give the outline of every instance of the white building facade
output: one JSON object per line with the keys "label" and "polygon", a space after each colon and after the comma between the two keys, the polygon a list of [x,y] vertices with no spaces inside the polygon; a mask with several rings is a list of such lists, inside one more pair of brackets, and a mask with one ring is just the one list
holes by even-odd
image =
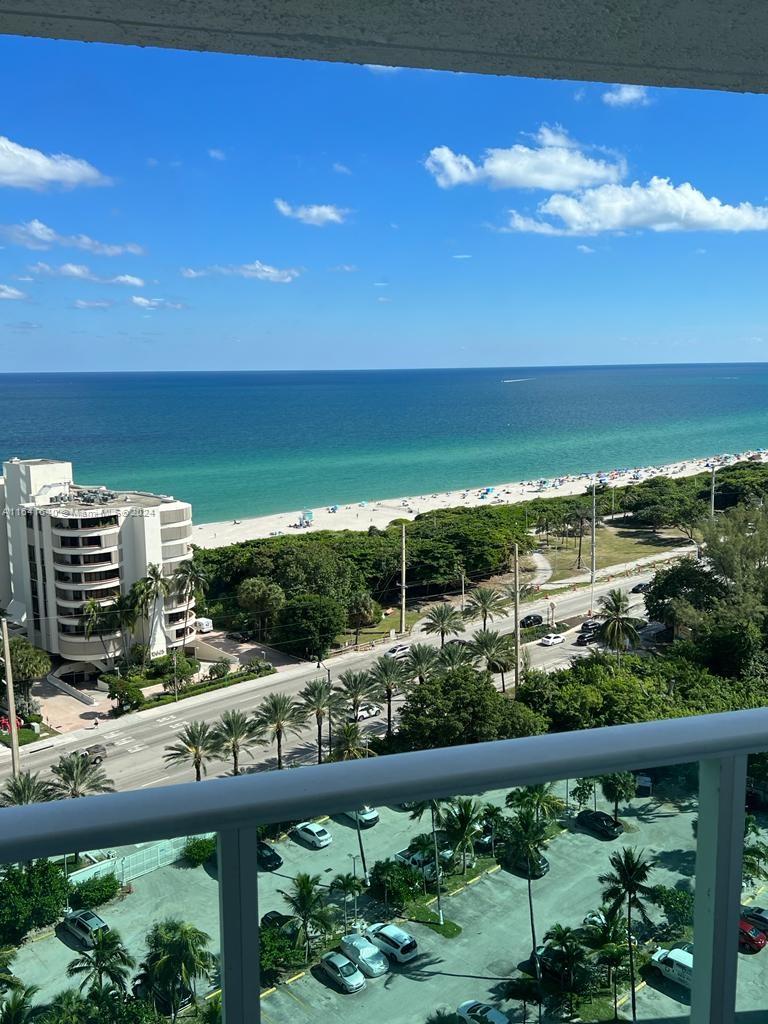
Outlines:
{"label": "white building facade", "polygon": [[[128,593],[134,583],[146,576],[150,565],[160,566],[165,577],[171,577],[180,563],[192,557],[192,505],[167,496],[76,485],[71,462],[40,459],[12,459],[4,464],[0,487],[0,604],[9,620],[24,627],[30,642],[67,662],[56,675],[88,676],[121,654],[122,637],[119,630],[104,636],[86,635],[82,617],[85,602],[93,598],[106,608]],[[168,597],[160,599],[154,615],[134,628],[136,639],[149,642],[153,658],[185,645],[194,634],[194,604],[173,587]]]}

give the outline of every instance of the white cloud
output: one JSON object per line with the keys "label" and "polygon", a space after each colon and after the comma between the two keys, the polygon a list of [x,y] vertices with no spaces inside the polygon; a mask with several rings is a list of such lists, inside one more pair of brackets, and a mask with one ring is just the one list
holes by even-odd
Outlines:
{"label": "white cloud", "polygon": [[373,286],[377,288],[385,288],[389,286],[389,283],[384,281],[377,281],[373,283]]}
{"label": "white cloud", "polygon": [[338,162],[334,162],[332,166],[334,171],[337,173],[345,175],[351,175],[352,173],[351,169],[346,165],[342,163]]}
{"label": "white cloud", "polygon": [[219,161],[226,161],[226,155],[222,149],[216,148],[211,148],[207,151],[209,157],[214,160]]}
{"label": "white cloud", "polygon": [[458,185],[483,183],[495,188],[535,188],[570,191],[581,188],[619,181],[625,173],[625,163],[621,160],[614,162],[588,155],[562,128],[542,125],[535,137],[538,146],[516,144],[507,149],[491,148],[485,150],[480,163],[475,163],[468,155],[455,153],[447,146],[434,146],[425,162],[425,166],[441,188],[447,189]]}
{"label": "white cloud", "polygon": [[131,296],[131,303],[139,308],[147,310],[155,310],[162,309],[179,310],[183,308],[182,304],[173,302],[163,299],[153,298],[149,298],[142,296]]}
{"label": "white cloud", "polygon": [[637,85],[620,84],[613,86],[602,94],[603,103],[613,107],[644,106],[649,105],[651,101],[646,87]]}
{"label": "white cloud", "polygon": [[104,284],[119,284],[134,287],[144,287],[145,283],[143,279],[133,275],[124,274],[111,277],[100,277],[91,271],[88,266],[70,263],[66,263],[55,267],[44,262],[39,262],[28,268],[35,274],[73,278]]}
{"label": "white cloud", "polygon": [[127,254],[139,255],[143,253],[142,247],[135,243],[114,244],[97,241],[84,234],[72,235],[61,235],[37,219],[14,225],[0,225],[0,236],[12,243],[34,250],[47,250],[55,246],[80,249],[97,255],[112,256]]}
{"label": "white cloud", "polygon": [[388,297],[384,296],[379,296],[376,300],[380,303],[390,303],[391,301],[392,300]]}
{"label": "white cloud", "polygon": [[13,287],[4,284],[0,284],[0,300],[18,300],[26,298],[25,293]]}
{"label": "white cloud", "polygon": [[458,260],[464,260],[471,259],[473,255],[464,253],[457,254],[453,254],[451,258]]}
{"label": "white cloud", "polygon": [[359,268],[355,265],[351,264],[341,264],[330,268],[332,272],[336,272],[351,273],[357,272]]}
{"label": "white cloud", "polygon": [[113,303],[107,300],[85,300],[77,299],[73,304],[74,308],[82,310],[104,310],[111,307]]}
{"label": "white cloud", "polygon": [[256,259],[253,263],[238,265],[215,265],[204,268],[182,268],[181,275],[190,280],[212,275],[235,276],[266,281],[272,283],[290,283],[300,275],[300,270],[293,268],[277,268],[264,263]]}
{"label": "white cloud", "polygon": [[576,89],[573,95],[574,102],[580,102],[586,97],[586,91],[583,87],[579,87],[581,88]]}
{"label": "white cloud", "polygon": [[396,73],[402,70],[402,68],[398,67],[374,64],[364,64],[363,67],[375,74],[389,74]]}
{"label": "white cloud", "polygon": [[301,205],[296,207],[292,206],[283,199],[278,198],[273,201],[278,211],[284,216],[298,220],[305,224],[322,227],[328,224],[339,224],[344,223],[347,214],[351,211],[329,204]]}
{"label": "white cloud", "polygon": [[538,217],[527,217],[512,209],[508,231],[556,235],[586,236],[609,232],[622,232],[648,230],[659,232],[678,231],[720,231],[735,232],[768,230],[768,208],[745,202],[735,206],[724,203],[717,197],[707,197],[690,183],[674,186],[667,178],[653,177],[646,186],[637,181],[627,186],[608,184],[571,196],[556,193],[538,206]]}
{"label": "white cloud", "polygon": [[576,246],[577,251],[583,254],[594,254],[596,250],[587,245],[580,244]]}
{"label": "white cloud", "polygon": [[47,155],[38,150],[25,147],[13,142],[6,137],[0,135],[0,186],[43,190],[53,185],[57,185],[66,188],[73,188],[79,185],[96,186],[108,185],[112,182],[88,162],[65,154]]}

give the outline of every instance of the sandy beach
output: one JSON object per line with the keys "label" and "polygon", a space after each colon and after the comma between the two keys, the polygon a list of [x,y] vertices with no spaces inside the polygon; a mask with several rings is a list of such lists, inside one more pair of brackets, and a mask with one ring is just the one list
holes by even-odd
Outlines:
{"label": "sandy beach", "polygon": [[[676,478],[693,475],[748,459],[768,462],[768,452],[763,449],[687,460],[666,465],[616,469],[592,474],[571,475],[534,481],[521,481],[484,487],[371,501],[362,498],[358,503],[327,506],[310,510],[295,510],[247,519],[196,525],[192,539],[199,547],[214,548],[251,539],[324,530],[367,530],[371,525],[384,529],[393,519],[403,518],[412,519],[421,513],[436,509],[517,503],[538,498],[584,494],[594,475],[598,481],[612,487],[619,487],[661,475]],[[300,525],[309,521],[312,525]]]}

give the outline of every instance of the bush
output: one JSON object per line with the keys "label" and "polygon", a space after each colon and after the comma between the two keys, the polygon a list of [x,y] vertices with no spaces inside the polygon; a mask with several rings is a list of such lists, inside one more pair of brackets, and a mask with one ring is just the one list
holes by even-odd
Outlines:
{"label": "bush", "polygon": [[694,903],[694,896],[693,892],[661,885],[653,886],[652,901],[663,910],[671,930],[676,933],[682,932],[693,925]]}
{"label": "bush", "polygon": [[120,714],[139,709],[144,703],[145,698],[140,686],[135,678],[123,678],[109,673],[101,676],[101,681],[107,683],[110,700],[115,701],[115,713]]}
{"label": "bush", "polygon": [[375,863],[370,874],[371,879],[370,890],[371,894],[385,902],[391,910],[399,910],[403,908],[409,899],[422,891],[422,880],[420,874],[410,867],[389,858]]}
{"label": "bush", "polygon": [[183,858],[193,866],[199,866],[216,857],[217,848],[217,841],[216,837],[192,837],[188,839],[183,851]]}
{"label": "bush", "polygon": [[96,876],[75,884],[72,888],[70,896],[70,904],[73,909],[92,909],[100,906],[115,898],[120,890],[120,883],[115,874],[111,873],[101,876]]}
{"label": "bush", "polygon": [[304,962],[303,952],[296,945],[294,941],[279,928],[273,927],[267,927],[260,930],[259,943],[260,977],[262,985],[274,983],[285,970],[302,966]]}
{"label": "bush", "polygon": [[209,667],[208,679],[215,680],[226,678],[230,671],[230,663],[228,659],[222,658]]}
{"label": "bush", "polygon": [[22,866],[8,866],[0,877],[0,888],[2,895],[0,902],[0,945],[19,945],[29,931],[54,924],[63,914],[67,904],[68,884],[61,869],[48,860],[42,859]]}

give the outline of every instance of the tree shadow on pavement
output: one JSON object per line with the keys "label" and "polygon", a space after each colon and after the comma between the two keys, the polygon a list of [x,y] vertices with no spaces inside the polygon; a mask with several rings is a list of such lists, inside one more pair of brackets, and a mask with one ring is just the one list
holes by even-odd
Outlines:
{"label": "tree shadow on pavement", "polygon": [[660,851],[655,855],[654,860],[656,865],[672,872],[691,877],[695,876],[695,868],[696,854],[695,850],[687,850],[677,849]]}

